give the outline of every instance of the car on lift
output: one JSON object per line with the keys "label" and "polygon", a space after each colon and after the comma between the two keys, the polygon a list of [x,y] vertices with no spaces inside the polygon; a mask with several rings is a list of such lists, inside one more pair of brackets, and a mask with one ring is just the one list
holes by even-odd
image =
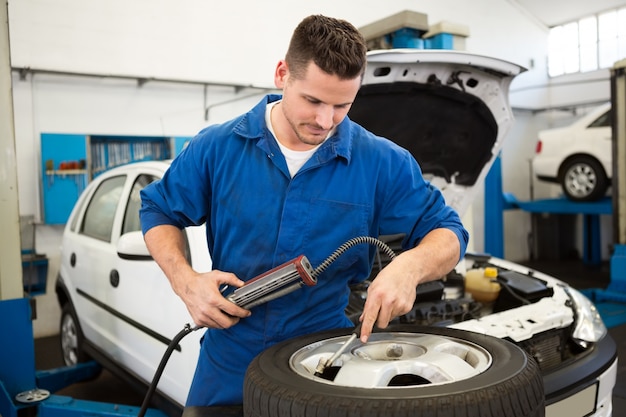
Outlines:
{"label": "car on lift", "polygon": [[[584,295],[563,281],[520,265],[486,255],[468,254],[450,274],[435,282],[420,285],[413,310],[395,320],[391,327],[375,332],[366,346],[356,341],[323,373],[316,373],[314,365],[348,341],[350,329],[323,332],[277,344],[260,354],[251,364],[246,377],[243,406],[250,415],[279,415],[278,407],[286,407],[299,415],[331,415],[336,408],[346,409],[346,416],[389,415],[445,408],[449,413],[460,408],[475,415],[560,415],[611,416],[612,392],[616,379],[616,347],[593,304]],[[194,372],[202,332],[192,332],[180,341],[175,336],[191,319],[183,303],[171,289],[167,279],[150,256],[141,234],[138,214],[141,188],[162,177],[171,162],[155,161],[130,164],[104,172],[94,179],[80,196],[65,227],[56,293],[62,309],[60,328],[65,364],[70,365],[93,358],[119,375],[147,385],[152,381],[168,345],[175,347],[159,382],[157,394],[180,412]],[[507,130],[514,121],[508,98],[509,84],[524,68],[498,59],[453,51],[395,50],[371,52],[361,88],[348,117],[408,149],[419,162],[425,177],[441,190],[447,202],[461,214],[465,213],[501,147]],[[402,236],[379,236],[382,245],[369,280],[353,286],[346,313],[356,324],[367,294],[367,288],[378,272],[398,251]],[[189,262],[200,272],[212,269],[203,226],[184,229]],[[306,287],[300,291],[314,291],[316,287]],[[479,277],[479,287],[470,285]]]}
{"label": "car on lift", "polygon": [[598,106],[568,126],[539,131],[536,146],[535,155],[532,160],[532,170],[538,180],[560,184],[563,192],[566,197],[574,201],[595,201],[604,197],[611,183],[612,171],[612,144],[611,103],[605,103]]}

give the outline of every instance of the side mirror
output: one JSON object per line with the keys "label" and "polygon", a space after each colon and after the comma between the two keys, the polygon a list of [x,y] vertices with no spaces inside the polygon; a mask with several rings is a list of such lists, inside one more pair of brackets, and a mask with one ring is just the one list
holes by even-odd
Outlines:
{"label": "side mirror", "polygon": [[126,260],[147,261],[154,260],[150,254],[146,245],[141,231],[134,231],[121,235],[117,244],[117,252],[119,257]]}

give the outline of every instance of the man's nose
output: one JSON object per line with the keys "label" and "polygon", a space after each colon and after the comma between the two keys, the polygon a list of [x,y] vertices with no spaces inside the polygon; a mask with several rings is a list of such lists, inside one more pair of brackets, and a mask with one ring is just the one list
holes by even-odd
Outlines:
{"label": "man's nose", "polygon": [[333,125],[334,114],[334,110],[333,106],[323,105],[319,107],[316,116],[316,122],[321,128],[326,129],[331,129]]}

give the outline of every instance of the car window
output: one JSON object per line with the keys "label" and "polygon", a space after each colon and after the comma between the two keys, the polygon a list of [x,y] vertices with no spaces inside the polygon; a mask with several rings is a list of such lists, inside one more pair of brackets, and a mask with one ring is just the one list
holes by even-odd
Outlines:
{"label": "car window", "polygon": [[140,191],[148,185],[157,179],[157,177],[150,175],[143,174],[138,176],[134,183],[131,191],[129,197],[124,216],[124,221],[122,227],[122,234],[134,231],[138,231],[141,230],[139,215],[139,211],[141,203]]}
{"label": "car window", "polygon": [[[154,181],[159,179],[157,177],[147,174],[143,174],[138,176],[133,185],[129,197],[124,216],[124,219],[122,227],[122,234],[141,230],[141,226],[139,212],[141,205],[141,199],[140,194],[141,190]],[[183,228],[183,237],[185,245],[185,256],[188,262],[191,263],[191,254],[187,232]]]}
{"label": "car window", "polygon": [[78,223],[78,220],[83,210],[83,208],[88,200],[88,198],[84,198],[80,203],[80,205],[76,211],[75,209],[74,215],[71,220],[70,227],[72,231],[76,232]]}
{"label": "car window", "polygon": [[597,127],[607,127],[611,126],[611,114],[610,110],[609,110],[592,122],[589,126],[590,128]]}
{"label": "car window", "polygon": [[119,203],[123,188],[126,180],[126,176],[117,176],[105,180],[100,184],[89,202],[81,228],[80,233],[110,243],[116,209]]}

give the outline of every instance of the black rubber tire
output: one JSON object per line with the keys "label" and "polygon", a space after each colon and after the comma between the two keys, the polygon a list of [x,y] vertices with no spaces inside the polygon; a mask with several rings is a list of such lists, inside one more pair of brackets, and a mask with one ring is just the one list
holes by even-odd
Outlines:
{"label": "black rubber tire", "polygon": [[[577,156],[565,162],[562,166],[559,172],[559,182],[563,191],[567,198],[573,201],[596,201],[604,196],[609,186],[609,181],[602,165],[596,159],[586,156]],[[595,178],[595,184],[583,194],[576,194],[572,192],[567,185],[567,180],[568,172],[577,166],[584,167],[592,172]]]}
{"label": "black rubber tire", "polygon": [[84,336],[75,312],[71,302],[67,302],[62,307],[60,323],[60,340],[63,359],[65,366],[71,366],[80,363],[90,361],[91,357],[84,352]]}
{"label": "black rubber tire", "polygon": [[297,338],[270,347],[255,358],[248,368],[244,383],[243,409],[245,417],[320,417],[383,417],[400,416],[459,417],[463,416],[490,417],[500,416],[515,417],[540,417],[545,415],[545,402],[543,382],[538,365],[523,350],[512,343],[493,337],[456,329],[400,325],[384,331],[435,334],[470,341],[486,349],[492,356],[492,365],[484,372],[472,378],[441,385],[422,385],[403,388],[375,389],[342,387],[318,382],[298,375],[290,369],[288,362],[292,354],[303,347],[318,341],[349,334],[350,329],[323,332]]}

